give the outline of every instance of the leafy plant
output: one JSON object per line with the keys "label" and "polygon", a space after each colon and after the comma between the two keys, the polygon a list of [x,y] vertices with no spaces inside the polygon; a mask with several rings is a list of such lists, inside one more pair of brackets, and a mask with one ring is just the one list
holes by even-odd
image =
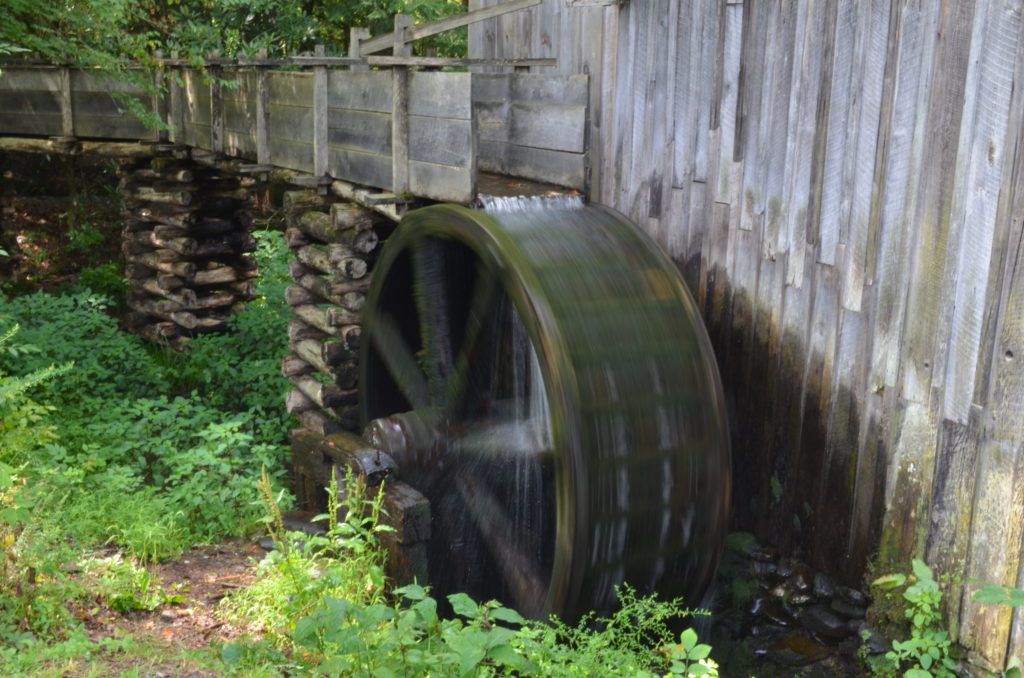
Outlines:
{"label": "leafy plant", "polygon": [[900,675],[906,678],[926,678],[933,676],[940,678],[953,678],[956,665],[952,653],[952,644],[947,631],[942,628],[942,616],[940,607],[942,594],[930,568],[921,560],[915,558],[912,562],[913,574],[909,576],[899,573],[882,576],[874,581],[871,585],[884,589],[894,589],[909,584],[902,594],[908,604],[904,614],[910,622],[910,637],[905,640],[893,640],[891,649],[872,668],[873,674],[886,677]]}
{"label": "leafy plant", "polygon": [[[343,482],[343,491],[339,494],[336,481],[328,491],[328,513],[316,519],[328,522],[324,535],[285,531],[278,500],[269,478],[264,471],[259,486],[275,548],[260,564],[254,584],[223,602],[223,612],[228,619],[258,625],[274,638],[283,639],[293,630],[295,620],[306,615],[326,597],[340,597],[355,601],[376,602],[382,599],[384,588],[384,551],[376,544],[376,536],[392,528],[379,524],[382,496],[380,492],[367,500],[365,483],[362,478],[348,473]],[[339,512],[346,517],[338,520]]]}
{"label": "leafy plant", "polygon": [[[1003,605],[1013,608],[1024,607],[1024,591],[1012,586],[989,583],[983,583],[982,587],[973,594],[972,599],[976,602],[992,605]],[[1022,678],[1022,664],[1020,658],[1016,656],[1011,656],[1002,674],[1003,678]]]}

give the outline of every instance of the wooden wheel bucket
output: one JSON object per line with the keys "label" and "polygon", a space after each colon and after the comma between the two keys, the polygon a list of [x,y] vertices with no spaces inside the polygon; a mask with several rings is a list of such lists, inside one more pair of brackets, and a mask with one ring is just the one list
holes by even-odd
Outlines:
{"label": "wooden wheel bucket", "polygon": [[365,310],[361,386],[368,441],[394,456],[400,478],[426,495],[431,505],[430,582],[437,597],[463,590],[478,599],[496,598],[535,618],[554,613],[571,620],[589,609],[607,610],[614,601],[614,586],[625,581],[641,591],[683,596],[687,605],[697,606],[717,566],[727,525],[730,467],[727,433],[719,375],[698,311],[674,265],[657,246],[622,216],[602,207],[520,209],[496,214],[443,204],[408,214],[379,257]]}

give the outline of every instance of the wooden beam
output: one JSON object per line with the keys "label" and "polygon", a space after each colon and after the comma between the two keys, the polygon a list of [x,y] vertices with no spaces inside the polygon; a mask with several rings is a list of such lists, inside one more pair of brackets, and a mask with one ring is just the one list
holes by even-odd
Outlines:
{"label": "wooden beam", "polygon": [[60,87],[61,85],[60,98],[60,105],[62,120],[62,134],[66,137],[74,137],[74,120],[72,104],[72,94],[71,69],[64,66],[61,70]]}
{"label": "wooden beam", "polygon": [[486,59],[464,58],[426,57],[413,56],[409,57],[383,56],[368,56],[365,61],[369,66],[388,67],[400,66],[419,67],[457,67],[480,66],[525,68],[532,67],[552,67],[557,66],[557,59],[547,58],[525,59]]}
{"label": "wooden beam", "polygon": [[[329,155],[328,136],[328,74],[326,66],[315,66],[314,71],[313,98],[312,104],[313,112],[313,174],[319,178],[328,174],[328,159]],[[318,57],[324,56],[325,52],[324,45],[320,44],[315,46],[315,52]]]}
{"label": "wooden beam", "polygon": [[[362,46],[363,42],[370,39],[370,30],[364,27],[352,27],[350,30],[349,53],[349,58],[359,59],[363,56],[362,51]],[[369,70],[369,66],[363,63],[350,66],[351,71],[364,71]]]}
{"label": "wooden beam", "polygon": [[[450,17],[412,27],[406,30],[405,40],[409,42],[506,14],[539,5],[543,0],[513,0],[513,1],[471,11]],[[360,43],[360,55],[364,56],[393,47],[395,40],[395,33],[389,33],[380,35]]]}
{"label": "wooden beam", "polygon": [[[268,71],[267,67],[259,66],[257,72],[256,113],[256,139],[257,165],[272,165],[269,147],[269,102]],[[259,51],[258,56],[262,59],[266,59],[267,52],[265,48]]]}

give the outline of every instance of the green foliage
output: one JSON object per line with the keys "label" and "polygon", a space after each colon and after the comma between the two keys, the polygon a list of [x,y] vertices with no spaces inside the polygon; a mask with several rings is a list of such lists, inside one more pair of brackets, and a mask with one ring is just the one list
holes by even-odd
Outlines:
{"label": "green foliage", "polygon": [[952,644],[947,631],[942,628],[942,614],[940,609],[942,594],[930,568],[921,560],[915,558],[912,562],[913,574],[909,576],[900,573],[885,575],[873,581],[872,586],[885,590],[897,589],[909,584],[903,592],[903,598],[908,603],[903,616],[910,622],[910,637],[905,640],[893,640],[891,649],[871,666],[873,675],[886,677],[901,675],[905,678],[953,678],[956,667],[952,652]]}
{"label": "green foliage", "polygon": [[[261,628],[273,638],[283,641],[294,628],[295,620],[306,615],[326,597],[337,597],[355,601],[380,602],[384,588],[384,551],[377,545],[376,536],[392,528],[379,524],[382,494],[367,499],[364,480],[349,473],[344,480],[341,496],[332,488],[328,489],[328,513],[318,518],[328,521],[326,535],[312,535],[286,531],[281,516],[278,499],[266,474],[261,478],[260,491],[268,516],[267,521],[276,548],[260,563],[256,579],[250,587],[225,600],[222,609],[226,618]],[[338,521],[339,508],[346,520]]]}

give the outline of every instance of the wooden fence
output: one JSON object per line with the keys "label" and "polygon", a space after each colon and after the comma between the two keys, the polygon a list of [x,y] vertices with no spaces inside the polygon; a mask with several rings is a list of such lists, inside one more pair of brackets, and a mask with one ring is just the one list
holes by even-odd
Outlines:
{"label": "wooden fence", "polygon": [[[249,159],[261,166],[285,168],[434,200],[468,203],[475,200],[478,170],[505,173],[576,189],[585,189],[587,77],[582,75],[482,74],[418,70],[414,67],[449,61],[372,56],[365,59],[313,57],[284,60],[213,60],[204,72],[170,59],[157,77],[167,83],[167,93],[156,98],[111,77],[73,68],[7,62],[0,73],[0,135],[20,135],[165,141]],[[126,104],[113,93],[135,100],[170,126],[170,132],[148,131],[138,118],[125,113]],[[529,67],[531,60],[505,61],[503,67]],[[387,70],[354,70],[376,63],[387,66]],[[495,99],[511,95],[511,103]]]}
{"label": "wooden fence", "polygon": [[915,555],[957,579],[948,585],[952,628],[980,666],[1000,671],[1008,655],[1024,655],[1024,616],[971,602],[975,578],[1020,587],[1024,500],[1024,88],[1024,29],[1021,0],[546,0],[540,7],[471,27],[471,57],[558,57],[556,72],[591,75],[592,199],[615,207],[636,219],[669,250],[686,274],[709,322],[729,394],[734,433],[738,524],[856,582],[872,557],[884,568],[906,567]]}

